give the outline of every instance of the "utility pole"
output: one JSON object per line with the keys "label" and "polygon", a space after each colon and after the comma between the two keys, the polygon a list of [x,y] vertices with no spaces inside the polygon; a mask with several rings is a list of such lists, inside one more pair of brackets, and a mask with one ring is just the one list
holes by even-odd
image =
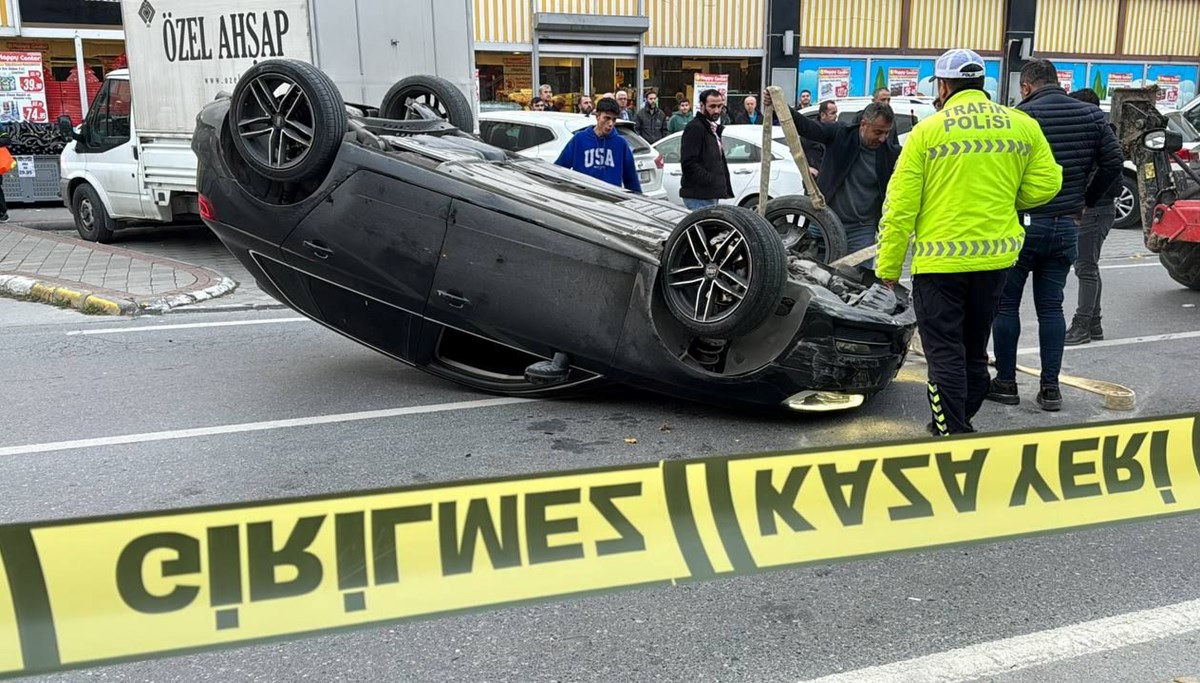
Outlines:
{"label": "utility pole", "polygon": [[1003,49],[999,87],[1000,103],[1014,107],[1020,100],[1019,77],[1020,71],[1024,64],[1032,58],[1034,47],[1034,36],[1036,17],[1036,0],[1005,0],[1005,15]]}
{"label": "utility pole", "polygon": [[764,51],[766,57],[763,70],[763,77],[767,85],[780,86],[789,100],[789,106],[796,103],[799,54],[797,49],[800,12],[800,0],[762,0],[766,5],[766,21]]}

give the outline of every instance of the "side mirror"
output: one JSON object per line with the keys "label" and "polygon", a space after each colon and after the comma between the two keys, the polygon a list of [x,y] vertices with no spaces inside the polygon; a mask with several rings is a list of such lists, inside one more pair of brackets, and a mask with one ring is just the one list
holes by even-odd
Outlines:
{"label": "side mirror", "polygon": [[1159,129],[1146,132],[1141,139],[1143,147],[1149,150],[1170,153],[1176,152],[1182,149],[1183,145],[1182,136],[1177,132],[1166,129]]}
{"label": "side mirror", "polygon": [[70,116],[65,114],[63,114],[58,117],[57,122],[58,129],[60,134],[65,137],[70,138],[74,138],[74,130]]}

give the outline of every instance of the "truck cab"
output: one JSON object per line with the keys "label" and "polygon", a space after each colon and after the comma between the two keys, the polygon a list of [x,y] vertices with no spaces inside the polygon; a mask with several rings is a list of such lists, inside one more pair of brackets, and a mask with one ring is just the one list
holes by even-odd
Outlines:
{"label": "truck cab", "polygon": [[128,70],[122,69],[110,72],[69,144],[64,149],[60,159],[61,193],[64,204],[71,209],[79,233],[85,240],[107,242],[120,224],[141,221],[163,223],[198,214],[195,180],[196,160],[186,137],[142,139],[136,129],[133,113],[133,101]]}

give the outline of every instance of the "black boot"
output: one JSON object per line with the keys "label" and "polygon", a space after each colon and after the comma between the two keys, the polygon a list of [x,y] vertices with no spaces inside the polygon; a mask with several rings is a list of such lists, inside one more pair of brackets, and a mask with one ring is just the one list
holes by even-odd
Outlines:
{"label": "black boot", "polygon": [[1006,381],[998,379],[992,379],[989,386],[989,390],[986,399],[1007,405],[1018,405],[1020,402],[1017,385],[1015,381]]}
{"label": "black boot", "polygon": [[1104,333],[1101,324],[1101,318],[1097,316],[1091,319],[1090,328],[1090,339],[1096,341],[1104,340]]}
{"label": "black boot", "polygon": [[1077,316],[1073,320],[1071,325],[1065,334],[1065,346],[1074,346],[1089,343],[1093,338],[1090,333],[1090,322]]}

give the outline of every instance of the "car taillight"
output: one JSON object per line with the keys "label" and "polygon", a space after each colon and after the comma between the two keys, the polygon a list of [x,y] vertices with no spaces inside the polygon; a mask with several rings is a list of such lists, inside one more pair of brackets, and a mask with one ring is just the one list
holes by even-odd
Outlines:
{"label": "car taillight", "polygon": [[211,202],[208,198],[203,195],[199,195],[199,205],[201,217],[206,220],[216,220],[216,214]]}
{"label": "car taillight", "polygon": [[656,167],[660,170],[664,168],[664,159],[662,155],[658,154],[655,160]]}
{"label": "car taillight", "polygon": [[1185,162],[1191,162],[1197,160],[1198,158],[1197,154],[1191,149],[1184,147],[1177,152],[1179,159]]}

